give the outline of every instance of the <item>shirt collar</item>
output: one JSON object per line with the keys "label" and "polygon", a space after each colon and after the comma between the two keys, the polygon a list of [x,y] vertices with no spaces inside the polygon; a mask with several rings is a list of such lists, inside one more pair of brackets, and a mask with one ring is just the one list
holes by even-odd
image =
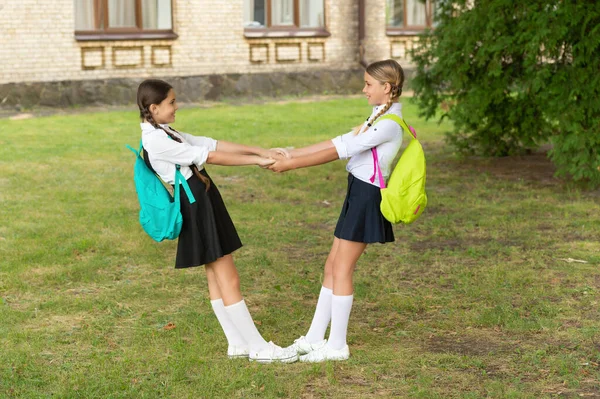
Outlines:
{"label": "shirt collar", "polygon": [[[143,122],[139,124],[142,130],[142,133],[148,133],[158,129],[153,126],[153,125],[147,122]],[[158,126],[161,126],[163,128],[169,128],[168,124],[161,124]]]}
{"label": "shirt collar", "polygon": [[[386,112],[387,113],[392,113],[400,116],[401,114],[401,104],[397,102],[394,102]],[[369,119],[373,118],[385,105],[386,104],[382,104],[382,105],[375,106],[373,107],[373,111]]]}
{"label": "shirt collar", "polygon": [[[393,102],[387,112],[395,112],[400,110],[401,108],[401,104],[398,102]],[[382,104],[373,107],[373,114],[375,114],[381,110],[385,105],[386,104]]]}

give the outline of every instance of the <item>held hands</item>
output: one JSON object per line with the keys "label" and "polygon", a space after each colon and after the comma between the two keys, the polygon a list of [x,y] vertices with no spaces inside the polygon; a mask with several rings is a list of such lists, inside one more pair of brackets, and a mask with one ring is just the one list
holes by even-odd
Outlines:
{"label": "held hands", "polygon": [[256,152],[254,156],[256,160],[255,164],[264,169],[266,169],[278,160],[287,159],[290,155],[287,149],[281,148],[273,148],[268,150],[266,149],[260,149],[260,151]]}
{"label": "held hands", "polygon": [[272,148],[268,150],[265,150],[258,164],[261,168],[265,169],[269,169],[276,173],[284,172],[291,169],[290,162],[285,162],[292,158],[292,154],[290,152],[288,148],[276,147],[278,148]]}
{"label": "held hands", "polygon": [[287,171],[293,169],[291,159],[285,159],[281,160],[278,160],[267,168],[271,170],[272,171],[278,173],[286,172]]}
{"label": "held hands", "polygon": [[258,157],[257,165],[262,168],[265,169],[276,162],[276,160],[275,159],[269,158]]}
{"label": "held hands", "polygon": [[273,148],[268,151],[275,153],[274,159],[277,161],[267,168],[273,171],[273,172],[280,173],[293,169],[290,161],[292,156],[288,148]]}
{"label": "held hands", "polygon": [[269,169],[273,171],[278,173],[286,171],[292,169],[290,161],[292,157],[290,151],[286,148],[272,148],[268,150],[264,150],[258,158],[257,165],[264,169]]}
{"label": "held hands", "polygon": [[271,148],[267,153],[267,157],[277,160],[284,159],[288,159],[292,157],[288,149],[284,148]]}

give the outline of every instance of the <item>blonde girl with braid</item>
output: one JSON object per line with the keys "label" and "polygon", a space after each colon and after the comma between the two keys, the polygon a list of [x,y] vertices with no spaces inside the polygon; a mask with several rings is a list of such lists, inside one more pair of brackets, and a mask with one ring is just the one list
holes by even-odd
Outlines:
{"label": "blonde girl with braid", "polygon": [[[381,196],[377,181],[370,182],[375,170],[371,149],[376,146],[382,173],[387,179],[391,171],[392,163],[402,145],[402,130],[398,124],[387,118],[374,125],[380,116],[391,113],[401,117],[401,105],[398,101],[402,91],[405,76],[401,67],[395,60],[386,60],[369,64],[364,75],[365,86],[362,90],[373,109],[365,123],[349,132],[333,139],[303,148],[291,150],[287,159],[278,160],[268,168],[276,172],[318,165],[340,159],[349,159],[346,168],[349,173],[346,197],[334,233],[333,243],[324,267],[324,276],[312,322],[307,333],[294,341],[288,348],[293,349],[300,355],[300,362],[321,362],[329,360],[347,360],[350,353],[346,340],[348,324],[353,301],[353,274],[356,263],[368,245],[372,243],[385,243],[394,241],[392,226],[382,215],[380,209]],[[325,332],[331,322],[329,337],[325,340]]]}
{"label": "blonde girl with braid", "polygon": [[141,83],[136,94],[141,119],[142,141],[145,163],[167,183],[174,184],[176,165],[180,165],[180,171],[186,179],[195,199],[192,205],[182,187],[180,198],[183,223],[178,241],[175,268],[188,268],[204,265],[208,283],[209,296],[212,307],[228,341],[228,357],[233,358],[241,357],[260,362],[295,362],[298,356],[295,351],[282,348],[264,339],[257,329],[241,294],[239,277],[232,255],[242,244],[217,187],[204,168],[205,164],[226,165],[257,165],[265,167],[273,163],[275,158],[282,156],[280,151],[264,149],[178,132],[169,125],[174,122],[177,109],[175,91],[166,81],[150,79]]}

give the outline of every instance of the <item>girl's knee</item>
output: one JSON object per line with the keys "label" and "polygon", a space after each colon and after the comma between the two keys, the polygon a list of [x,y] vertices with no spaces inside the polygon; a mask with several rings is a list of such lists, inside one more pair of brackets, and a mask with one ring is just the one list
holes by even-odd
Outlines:
{"label": "girl's knee", "polygon": [[236,273],[235,275],[231,276],[229,280],[228,279],[229,285],[229,287],[238,291],[240,290],[240,279],[238,274]]}
{"label": "girl's knee", "polygon": [[324,273],[326,275],[331,275],[333,274],[334,264],[333,260],[327,260],[326,264],[325,262]]}
{"label": "girl's knee", "polygon": [[235,269],[230,269],[232,270],[224,271],[221,274],[217,273],[218,275],[218,280],[223,283],[224,283],[228,286],[239,286],[240,284],[240,279],[239,275]]}
{"label": "girl's knee", "polygon": [[332,275],[333,279],[347,278],[352,276],[354,271],[354,265],[343,264],[341,263],[336,262],[333,266],[332,271]]}

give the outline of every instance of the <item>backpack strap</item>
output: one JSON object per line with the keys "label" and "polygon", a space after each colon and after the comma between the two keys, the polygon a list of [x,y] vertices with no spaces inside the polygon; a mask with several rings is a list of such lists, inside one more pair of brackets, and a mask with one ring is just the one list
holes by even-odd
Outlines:
{"label": "backpack strap", "polygon": [[379,185],[380,188],[386,188],[386,184],[382,174],[380,166],[379,167],[378,155],[376,147],[372,147],[371,150],[373,156],[374,172],[370,179],[372,183],[375,181],[376,175],[378,175]]}
{"label": "backpack strap", "polygon": [[140,150],[138,151],[137,152],[134,148],[127,144],[126,147],[127,148],[136,154],[136,156],[139,156],[142,149],[140,145]]}
{"label": "backpack strap", "polygon": [[400,125],[404,131],[411,133],[411,138],[417,139],[416,133],[415,129],[411,126],[407,125],[405,121],[401,118],[398,116],[394,114],[385,114],[381,116],[380,116],[375,123],[377,123],[382,120],[388,119],[394,121]]}
{"label": "backpack strap", "polygon": [[[187,182],[187,181],[181,173],[180,170],[180,165],[176,165],[176,177],[175,175],[176,182],[179,177],[179,181],[183,187],[186,194],[190,203],[191,204],[195,203],[195,198],[191,191],[191,190]],[[168,128],[173,131],[179,134],[180,134],[178,131],[171,127],[172,126],[167,125]],[[179,191],[177,185],[176,190]],[[173,139],[169,135],[169,138]]]}
{"label": "backpack strap", "polygon": [[[185,180],[179,170],[180,169],[180,165],[176,165],[176,170],[174,184],[174,201],[179,203],[180,199],[180,192],[179,188],[182,183],[181,184],[182,179],[184,182]],[[186,189],[186,196],[187,194],[190,199],[188,191]],[[189,203],[192,203],[191,199]],[[185,190],[185,185],[184,188]]]}
{"label": "backpack strap", "polygon": [[[187,196],[190,203],[191,204],[195,203],[195,198],[186,180],[180,171],[180,165],[176,164],[176,169],[174,185],[174,197],[176,201],[179,197],[179,186],[182,185]],[[126,145],[127,148],[136,154],[136,156],[142,158],[142,159],[153,173],[160,179],[157,173],[149,166],[149,160],[146,164],[146,160],[142,156],[144,150],[142,145],[142,141],[140,139],[140,147],[138,151],[137,151],[129,145]]]}
{"label": "backpack strap", "polygon": [[141,139],[140,142],[139,150],[136,151],[135,149],[130,146],[131,145],[126,144],[126,148],[127,148],[136,154],[136,156],[141,156],[143,150],[142,141]]}
{"label": "backpack strap", "polygon": [[179,184],[181,184],[182,185],[190,203],[191,204],[195,203],[195,198],[186,180],[180,171],[180,165],[176,165],[175,184],[175,191],[177,196],[179,196]]}
{"label": "backpack strap", "polygon": [[[371,150],[373,158],[373,165],[374,171],[372,176],[369,180],[373,183],[378,176],[379,187],[383,189],[387,187],[386,186],[379,163],[377,150],[374,146]],[[405,131],[411,133],[411,138],[417,140],[416,132],[412,126],[407,125],[405,121],[397,115],[393,114],[384,114],[377,119],[375,123],[378,123],[379,121],[387,119],[392,120],[398,124]]]}

